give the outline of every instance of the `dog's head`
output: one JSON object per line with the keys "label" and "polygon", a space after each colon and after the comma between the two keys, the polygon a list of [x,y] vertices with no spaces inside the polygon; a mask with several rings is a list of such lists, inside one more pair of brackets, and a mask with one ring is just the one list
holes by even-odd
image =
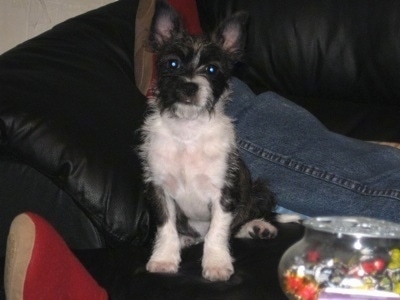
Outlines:
{"label": "dog's head", "polygon": [[168,112],[172,117],[187,119],[194,119],[204,114],[210,114],[215,111],[217,103],[225,100],[230,92],[229,81],[234,64],[240,57],[244,46],[245,36],[245,25],[247,17],[246,13],[238,13],[225,20],[215,31],[211,36],[195,36],[188,34],[178,13],[164,1],[158,1],[150,32],[149,42],[151,47],[157,56],[156,63],[157,80],[156,85],[156,105],[162,113]]}

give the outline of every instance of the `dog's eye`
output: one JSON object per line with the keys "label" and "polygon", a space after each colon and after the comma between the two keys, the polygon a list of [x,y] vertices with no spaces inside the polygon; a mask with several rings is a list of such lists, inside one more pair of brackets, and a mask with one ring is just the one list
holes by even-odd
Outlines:
{"label": "dog's eye", "polygon": [[168,62],[168,67],[171,69],[178,69],[180,66],[180,61],[177,59],[170,59]]}
{"label": "dog's eye", "polygon": [[210,75],[215,75],[217,73],[218,69],[218,67],[212,64],[208,65],[206,68],[206,72]]}

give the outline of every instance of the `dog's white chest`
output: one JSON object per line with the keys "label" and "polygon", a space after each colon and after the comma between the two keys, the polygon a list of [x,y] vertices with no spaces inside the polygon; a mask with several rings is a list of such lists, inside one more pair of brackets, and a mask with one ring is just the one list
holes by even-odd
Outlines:
{"label": "dog's white chest", "polygon": [[192,121],[172,120],[159,120],[154,122],[154,130],[150,131],[151,136],[148,147],[148,161],[153,182],[163,187],[164,191],[177,202],[180,208],[190,220],[199,221],[210,221],[210,204],[214,201],[219,201],[224,183],[227,166],[227,157],[235,140],[232,126],[229,119],[225,119],[217,121],[203,120]]}

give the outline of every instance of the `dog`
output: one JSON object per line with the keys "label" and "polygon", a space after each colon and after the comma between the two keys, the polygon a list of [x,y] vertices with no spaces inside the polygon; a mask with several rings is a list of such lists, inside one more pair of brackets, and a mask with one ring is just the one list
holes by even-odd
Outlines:
{"label": "dog", "polygon": [[229,237],[270,239],[276,237],[277,229],[270,222],[275,204],[274,194],[260,181],[252,181],[249,171],[239,156],[236,144],[235,129],[232,121],[224,112],[224,107],[231,94],[230,80],[234,65],[241,59],[245,42],[245,29],[248,16],[242,12],[229,16],[215,31],[211,36],[195,36],[188,34],[178,13],[164,1],[158,1],[150,30],[149,45],[156,55],[156,83],[154,97],[149,99],[149,113],[146,117],[141,131],[143,139],[139,151],[143,164],[147,200],[155,218],[157,229],[153,251],[145,268],[150,272],[177,273],[180,261],[180,249],[204,240],[204,248],[202,262],[203,277],[211,281],[227,281],[234,272],[233,261],[229,249]]}

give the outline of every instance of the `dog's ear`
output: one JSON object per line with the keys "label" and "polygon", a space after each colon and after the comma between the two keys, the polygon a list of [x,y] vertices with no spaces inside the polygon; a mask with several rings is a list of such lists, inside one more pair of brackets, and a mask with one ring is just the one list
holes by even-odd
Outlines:
{"label": "dog's ear", "polygon": [[166,42],[172,37],[180,36],[184,31],[183,23],[179,15],[176,10],[169,5],[165,0],[158,0],[156,4],[155,12],[154,14],[150,31],[149,40],[150,47],[155,51],[158,51],[165,42]]}
{"label": "dog's ear", "polygon": [[221,25],[217,28],[212,37],[214,41],[221,46],[221,48],[228,52],[236,58],[240,58],[241,55],[244,49],[246,38],[246,31],[248,15],[246,12],[237,12],[229,17],[223,21]]}

